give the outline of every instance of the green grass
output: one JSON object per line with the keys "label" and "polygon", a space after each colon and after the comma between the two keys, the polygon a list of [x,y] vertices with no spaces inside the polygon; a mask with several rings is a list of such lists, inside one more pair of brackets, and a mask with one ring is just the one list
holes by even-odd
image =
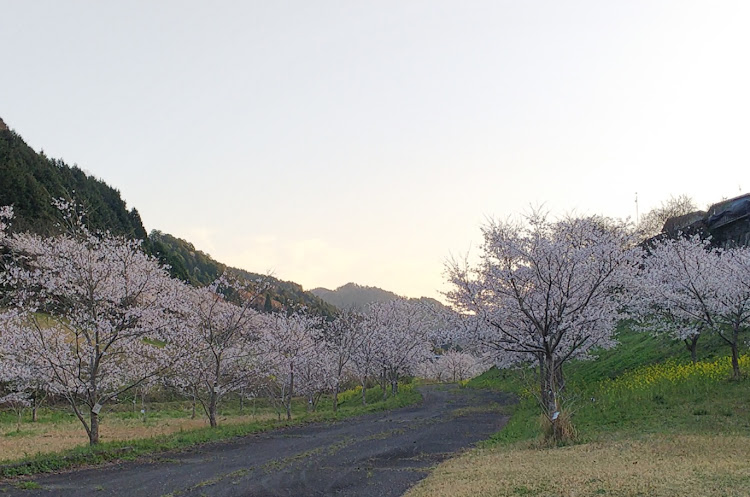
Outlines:
{"label": "green grass", "polygon": [[16,429],[17,430],[10,431],[5,433],[4,436],[9,438],[13,438],[17,437],[21,438],[27,436],[33,435],[35,433],[34,432],[30,430],[26,430]]}
{"label": "green grass", "polygon": [[42,487],[38,483],[31,481],[22,481],[15,483],[14,487],[25,490],[30,490],[41,489]]}
{"label": "green grass", "polygon": [[[105,424],[107,419],[136,420],[156,421],[166,419],[188,418],[192,411],[191,402],[186,400],[173,400],[141,403],[139,398],[134,407],[131,399],[126,398],[117,403],[107,404],[102,411],[101,418]],[[218,417],[277,413],[268,398],[245,399],[241,404],[237,396],[227,397],[219,404]],[[37,415],[37,423],[44,424],[66,423],[76,418],[67,404],[63,403],[56,406],[39,407]],[[361,405],[361,390],[357,389],[341,392],[339,396],[339,408],[356,408]],[[302,398],[294,398],[292,404],[292,413],[294,417],[307,415],[307,400]],[[16,413],[9,410],[0,410],[0,425],[15,425],[19,422]],[[382,401],[382,390],[376,387],[366,390],[367,403],[379,406]],[[322,396],[316,411],[332,410],[332,396]],[[21,420],[22,424],[31,423],[31,409],[25,409]],[[198,416],[205,415],[199,403],[195,408]],[[279,411],[283,418],[286,412]],[[142,407],[147,412],[141,413]],[[405,387],[410,388],[408,382]],[[369,412],[367,408],[362,412]]]}
{"label": "green grass", "polygon": [[[581,442],[606,438],[639,437],[657,433],[750,433],[750,424],[750,380],[730,381],[728,372],[721,377],[703,378],[693,377],[670,381],[664,380],[638,386],[635,390],[622,386],[625,381],[690,362],[689,353],[682,343],[644,333],[633,332],[624,323],[619,330],[619,344],[615,349],[598,352],[596,360],[571,362],[565,366],[566,389],[564,407],[570,411]],[[488,441],[486,445],[507,444],[523,440],[534,440],[540,436],[540,411],[536,398],[530,392],[538,389],[535,371],[499,370],[493,369],[470,381],[467,386],[517,393],[520,399],[507,426]],[[702,337],[699,343],[699,361],[713,365],[725,360],[729,351],[717,337]]]}
{"label": "green grass", "polygon": [[[301,400],[295,403],[295,415],[292,421],[271,420],[253,423],[220,425],[216,428],[204,428],[144,439],[101,443],[94,447],[84,446],[52,454],[42,454],[26,458],[0,466],[0,477],[11,477],[56,471],[83,465],[99,464],[114,460],[131,460],[141,456],[177,450],[201,444],[220,441],[278,428],[314,422],[333,421],[377,411],[393,409],[415,404],[421,401],[421,396],[412,383],[401,386],[398,396],[391,396],[386,400],[382,401],[382,391],[377,387],[367,390],[368,405],[362,407],[360,394],[344,394],[337,413],[332,412],[330,400],[322,401],[315,412],[306,412],[305,403]],[[162,412],[166,415],[182,412],[167,408]],[[50,418],[55,418],[55,414],[50,411]]]}
{"label": "green grass", "polygon": [[[38,422],[43,423],[53,423],[66,422],[75,417],[73,413],[62,409],[54,409],[47,407],[38,409]],[[0,425],[15,425],[18,421],[18,417],[16,413],[8,410],[0,411]],[[30,409],[25,409],[22,418],[22,423],[30,423],[32,414]]]}

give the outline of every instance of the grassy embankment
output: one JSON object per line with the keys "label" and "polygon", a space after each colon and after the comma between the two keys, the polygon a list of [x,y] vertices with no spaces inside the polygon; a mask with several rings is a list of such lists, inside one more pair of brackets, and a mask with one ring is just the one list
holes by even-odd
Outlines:
{"label": "grassy embankment", "polygon": [[307,413],[304,399],[293,402],[293,421],[278,420],[278,414],[264,398],[246,402],[241,412],[239,402],[226,403],[220,414],[219,427],[214,429],[207,426],[207,420],[199,415],[191,420],[191,408],[188,402],[148,403],[145,415],[140,414],[140,404],[135,411],[127,404],[117,405],[102,415],[101,434],[102,443],[92,448],[80,423],[63,405],[58,409],[42,409],[37,423],[30,423],[30,414],[26,412],[20,424],[13,412],[0,412],[0,478],[58,470],[86,464],[95,464],[115,460],[126,460],[147,454],[154,454],[214,441],[224,440],[285,426],[322,421],[331,421],[377,411],[401,407],[419,402],[422,398],[412,384],[401,385],[398,396],[382,401],[382,391],[377,387],[367,391],[368,406],[361,406],[361,390],[351,390],[340,394],[338,414],[334,415],[330,397],[323,397],[316,411]]}
{"label": "grassy embankment", "polygon": [[[516,372],[492,370],[471,381],[468,386],[517,392],[521,398],[507,427],[479,448],[440,465],[432,475],[409,493],[407,497],[474,496],[745,496],[750,495],[750,380],[732,381],[727,348],[716,340],[704,336],[699,344],[701,362],[693,366],[681,344],[624,329],[620,333],[621,344],[615,349],[601,352],[597,360],[571,363],[566,370],[570,400],[568,407],[578,432],[577,443],[562,447],[546,447],[540,436],[540,417],[535,398],[527,393],[533,385]],[[743,355],[741,366],[745,373],[750,373],[750,355]]]}

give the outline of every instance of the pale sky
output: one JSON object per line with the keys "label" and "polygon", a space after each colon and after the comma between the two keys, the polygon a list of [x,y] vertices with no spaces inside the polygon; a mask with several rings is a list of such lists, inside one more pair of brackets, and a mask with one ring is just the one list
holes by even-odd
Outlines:
{"label": "pale sky", "polygon": [[506,218],[542,204],[553,213],[575,212],[634,218],[636,191],[641,215],[672,195],[689,194],[702,206],[750,190],[750,2],[706,1],[393,1],[38,1],[0,0],[0,116],[35,149],[78,166],[120,190],[129,207],[137,207],[147,230],[157,229],[186,239],[221,262],[300,283],[304,288],[337,287],[350,281],[377,286],[408,296],[436,296],[445,289],[443,269],[445,258],[481,244],[479,227],[489,217]]}

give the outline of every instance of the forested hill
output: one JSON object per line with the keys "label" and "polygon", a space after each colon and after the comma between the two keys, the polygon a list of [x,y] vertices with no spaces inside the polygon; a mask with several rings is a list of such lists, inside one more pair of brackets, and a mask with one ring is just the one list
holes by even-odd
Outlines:
{"label": "forested hill", "polygon": [[313,313],[327,317],[333,317],[338,311],[336,307],[326,302],[309,292],[304,291],[300,285],[293,282],[283,281],[273,277],[250,272],[242,269],[229,267],[213,259],[210,255],[198,250],[188,241],[155,230],[150,233],[149,238],[152,249],[162,260],[172,268],[173,275],[197,286],[208,284],[225,271],[250,281],[263,280],[269,282],[270,287],[258,304],[259,310],[270,311],[283,309],[290,310],[298,309],[303,306]]}
{"label": "forested hill", "polygon": [[[149,238],[136,208],[128,209],[118,190],[92,176],[88,175],[76,166],[69,166],[61,160],[49,158],[35,151],[0,119],[0,206],[12,205],[14,209],[13,231],[31,231],[44,235],[52,234],[58,231],[59,213],[51,201],[58,198],[74,199],[86,207],[88,225],[93,230],[109,231],[114,234],[144,240],[144,249],[169,265],[173,276],[197,286],[208,284],[224,271],[226,266],[194,248],[190,243],[156,231]],[[260,309],[290,311],[304,307],[317,314],[329,317],[337,313],[336,308],[302,289],[298,284],[270,278],[271,287],[259,304]],[[229,268],[234,274],[253,280],[263,276],[238,269]]]}
{"label": "forested hill", "polygon": [[88,175],[76,166],[69,166],[61,160],[51,159],[29,147],[18,134],[7,128],[0,119],[0,205],[13,205],[15,216],[13,227],[17,230],[49,234],[56,231],[59,216],[51,201],[57,198],[70,198],[74,194],[76,199],[87,207],[89,227],[96,230],[108,230],[113,233],[146,240],[147,235],[136,208],[128,210],[118,191],[100,180]]}

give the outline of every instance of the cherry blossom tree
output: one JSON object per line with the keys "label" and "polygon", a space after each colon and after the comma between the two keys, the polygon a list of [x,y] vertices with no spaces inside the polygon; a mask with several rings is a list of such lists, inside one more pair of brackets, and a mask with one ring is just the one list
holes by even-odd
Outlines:
{"label": "cherry blossom tree", "polygon": [[[12,353],[12,347],[8,347],[9,339],[6,332],[0,336],[0,382],[3,386],[3,391],[0,397],[0,405],[9,406],[17,413],[19,428],[23,410],[27,407],[34,405],[33,420],[36,421],[36,401],[39,396],[35,394],[40,384],[43,380],[31,361],[18,360]],[[13,217],[13,209],[9,206],[0,207],[0,250],[5,250],[5,243],[7,236],[6,231],[9,227]],[[18,314],[14,312],[4,312],[0,317],[0,330],[6,330],[17,324]],[[5,275],[6,270],[3,266],[6,261],[0,259],[0,267]],[[7,284],[7,275],[0,279],[0,284]],[[8,290],[6,287],[4,294],[7,295]]]}
{"label": "cherry blossom tree", "polygon": [[446,371],[438,366],[437,360],[429,361],[430,360],[420,363],[417,367],[415,373],[416,377],[442,382],[446,381]]}
{"label": "cherry blossom tree", "polygon": [[390,382],[391,394],[395,395],[398,391],[398,382],[402,376],[412,373],[417,365],[432,355],[433,344],[430,339],[433,331],[431,316],[426,307],[419,303],[409,301],[405,299],[396,299],[383,303],[375,303],[370,306],[366,318],[370,324],[369,329],[378,340],[379,358],[383,371],[383,393],[385,398],[387,394],[386,384]]}
{"label": "cherry blossom tree", "polygon": [[617,296],[632,273],[638,258],[633,249],[632,230],[622,223],[600,218],[566,218],[552,223],[545,216],[535,213],[525,218],[525,223],[491,221],[482,228],[484,239],[479,265],[475,268],[454,261],[447,265],[447,274],[454,288],[446,295],[456,308],[469,316],[474,338],[485,350],[494,351],[497,364],[503,366],[525,361],[538,361],[540,368],[540,382],[542,406],[553,428],[553,438],[562,436],[556,422],[564,386],[563,365],[570,358],[586,358],[593,347],[610,348],[616,343],[613,337],[616,323],[621,317]]}
{"label": "cherry blossom tree", "polygon": [[449,350],[431,361],[427,361],[420,367],[420,371],[425,377],[439,381],[454,382],[466,380],[474,377],[483,372],[487,369],[486,363],[473,355],[465,352],[454,350]]}
{"label": "cherry blossom tree", "polygon": [[444,340],[447,335],[445,328],[447,323],[431,304],[420,301],[411,301],[404,299],[396,299],[386,302],[377,302],[369,304],[351,327],[356,337],[349,364],[352,373],[359,379],[362,390],[362,403],[366,405],[366,390],[369,379],[378,379],[385,399],[388,395],[389,382],[392,394],[397,394],[399,381],[402,376],[414,373],[418,365],[431,356],[437,341]]}
{"label": "cherry blossom tree", "polygon": [[730,346],[734,379],[740,378],[739,357],[740,335],[747,331],[750,313],[750,249],[743,247],[724,249],[712,247],[709,240],[702,240],[696,236],[662,240],[654,245],[645,259],[639,280],[637,305],[633,306],[641,321],[656,331],[667,331],[677,338],[684,339],[694,361],[696,360],[696,344],[701,334],[708,331],[715,333]]}
{"label": "cherry blossom tree", "polygon": [[643,266],[633,288],[635,296],[631,303],[631,315],[639,320],[640,326],[657,333],[667,333],[676,339],[683,341],[691,356],[693,362],[697,362],[697,343],[703,331],[715,329],[717,324],[713,305],[717,290],[716,281],[720,263],[720,251],[712,248],[709,240],[702,240],[697,236],[674,239],[665,239],[657,242],[650,247],[649,254],[643,261]]}
{"label": "cherry blossom tree", "polygon": [[338,379],[336,375],[337,361],[330,344],[324,340],[319,330],[311,329],[317,332],[310,337],[311,341],[299,357],[296,364],[296,393],[307,398],[307,411],[314,411],[323,393],[332,391],[335,387]]}
{"label": "cherry blossom tree", "polygon": [[[263,371],[266,377],[265,387],[272,401],[279,402],[289,421],[292,417],[292,398],[300,387],[303,394],[307,394],[318,385],[324,384],[325,380],[311,377],[312,373],[316,372],[315,368],[308,368],[312,357],[318,351],[317,342],[321,340],[322,323],[320,318],[297,312],[289,316],[277,314],[273,324],[265,332],[259,344],[264,363]],[[328,374],[326,370],[316,370],[322,375]],[[300,369],[306,370],[300,375]]]}
{"label": "cherry blossom tree", "polygon": [[364,318],[357,321],[358,333],[360,338],[354,350],[352,351],[350,367],[355,376],[358,378],[361,387],[362,405],[366,405],[367,402],[366,395],[368,380],[375,376],[381,370],[381,347],[379,331],[379,327],[376,320]]}
{"label": "cherry blossom tree", "polygon": [[50,386],[66,399],[85,429],[92,445],[99,442],[99,414],[102,407],[122,393],[158,374],[168,367],[169,350],[177,343],[181,325],[179,302],[185,289],[183,284],[170,278],[164,267],[141,250],[139,241],[129,240],[106,233],[92,233],[86,227],[83,216],[72,203],[59,201],[69,232],[48,238],[30,234],[16,234],[4,239],[14,257],[6,273],[6,284],[14,289],[12,312],[18,313],[13,325],[5,329],[3,335],[4,356],[14,356],[16,361],[33,363],[49,380]]}
{"label": "cherry blossom tree", "polygon": [[[31,421],[36,423],[38,409],[50,393],[54,393],[51,385],[43,369],[38,368],[34,361],[25,360],[12,353],[12,345],[8,347],[6,340],[1,347],[3,350],[0,356],[0,381],[4,386],[5,395],[0,398],[0,404],[7,404],[13,406],[15,410],[31,407]],[[0,323],[0,329],[8,329],[9,323]]]}
{"label": "cherry blossom tree", "polygon": [[731,359],[734,379],[741,379],[741,374],[739,363],[739,353],[740,335],[746,333],[750,324],[750,248],[744,246],[727,249],[721,254],[721,261],[717,284],[718,288],[716,305],[717,319],[721,325],[716,330],[718,334],[731,348]]}
{"label": "cherry blossom tree", "polygon": [[[14,351],[14,344],[4,332],[0,337],[0,382],[3,386],[3,394],[0,398],[0,405],[8,405],[16,411],[20,423],[22,411],[29,406],[32,410],[32,422],[37,421],[37,408],[49,392],[50,388],[48,379],[44,376],[45,372],[36,366],[35,361],[20,357]],[[17,326],[19,317],[17,313],[11,311],[0,314],[0,330],[7,330]]]}
{"label": "cherry blossom tree", "polygon": [[170,380],[173,385],[190,394],[201,404],[208,418],[211,427],[217,427],[217,410],[220,400],[228,393],[243,390],[256,372],[257,345],[266,322],[260,314],[252,308],[261,292],[254,288],[247,288],[238,281],[223,275],[207,287],[191,289],[188,294],[187,307],[184,313],[186,321],[186,331],[181,338],[179,354],[184,354],[183,358],[173,371]]}
{"label": "cherry blossom tree", "polygon": [[333,384],[333,411],[337,413],[338,403],[338,397],[341,385],[353,362],[353,356],[364,340],[364,331],[362,325],[364,317],[359,313],[353,310],[345,310],[333,321],[325,327],[325,338],[333,365],[331,372]]}

